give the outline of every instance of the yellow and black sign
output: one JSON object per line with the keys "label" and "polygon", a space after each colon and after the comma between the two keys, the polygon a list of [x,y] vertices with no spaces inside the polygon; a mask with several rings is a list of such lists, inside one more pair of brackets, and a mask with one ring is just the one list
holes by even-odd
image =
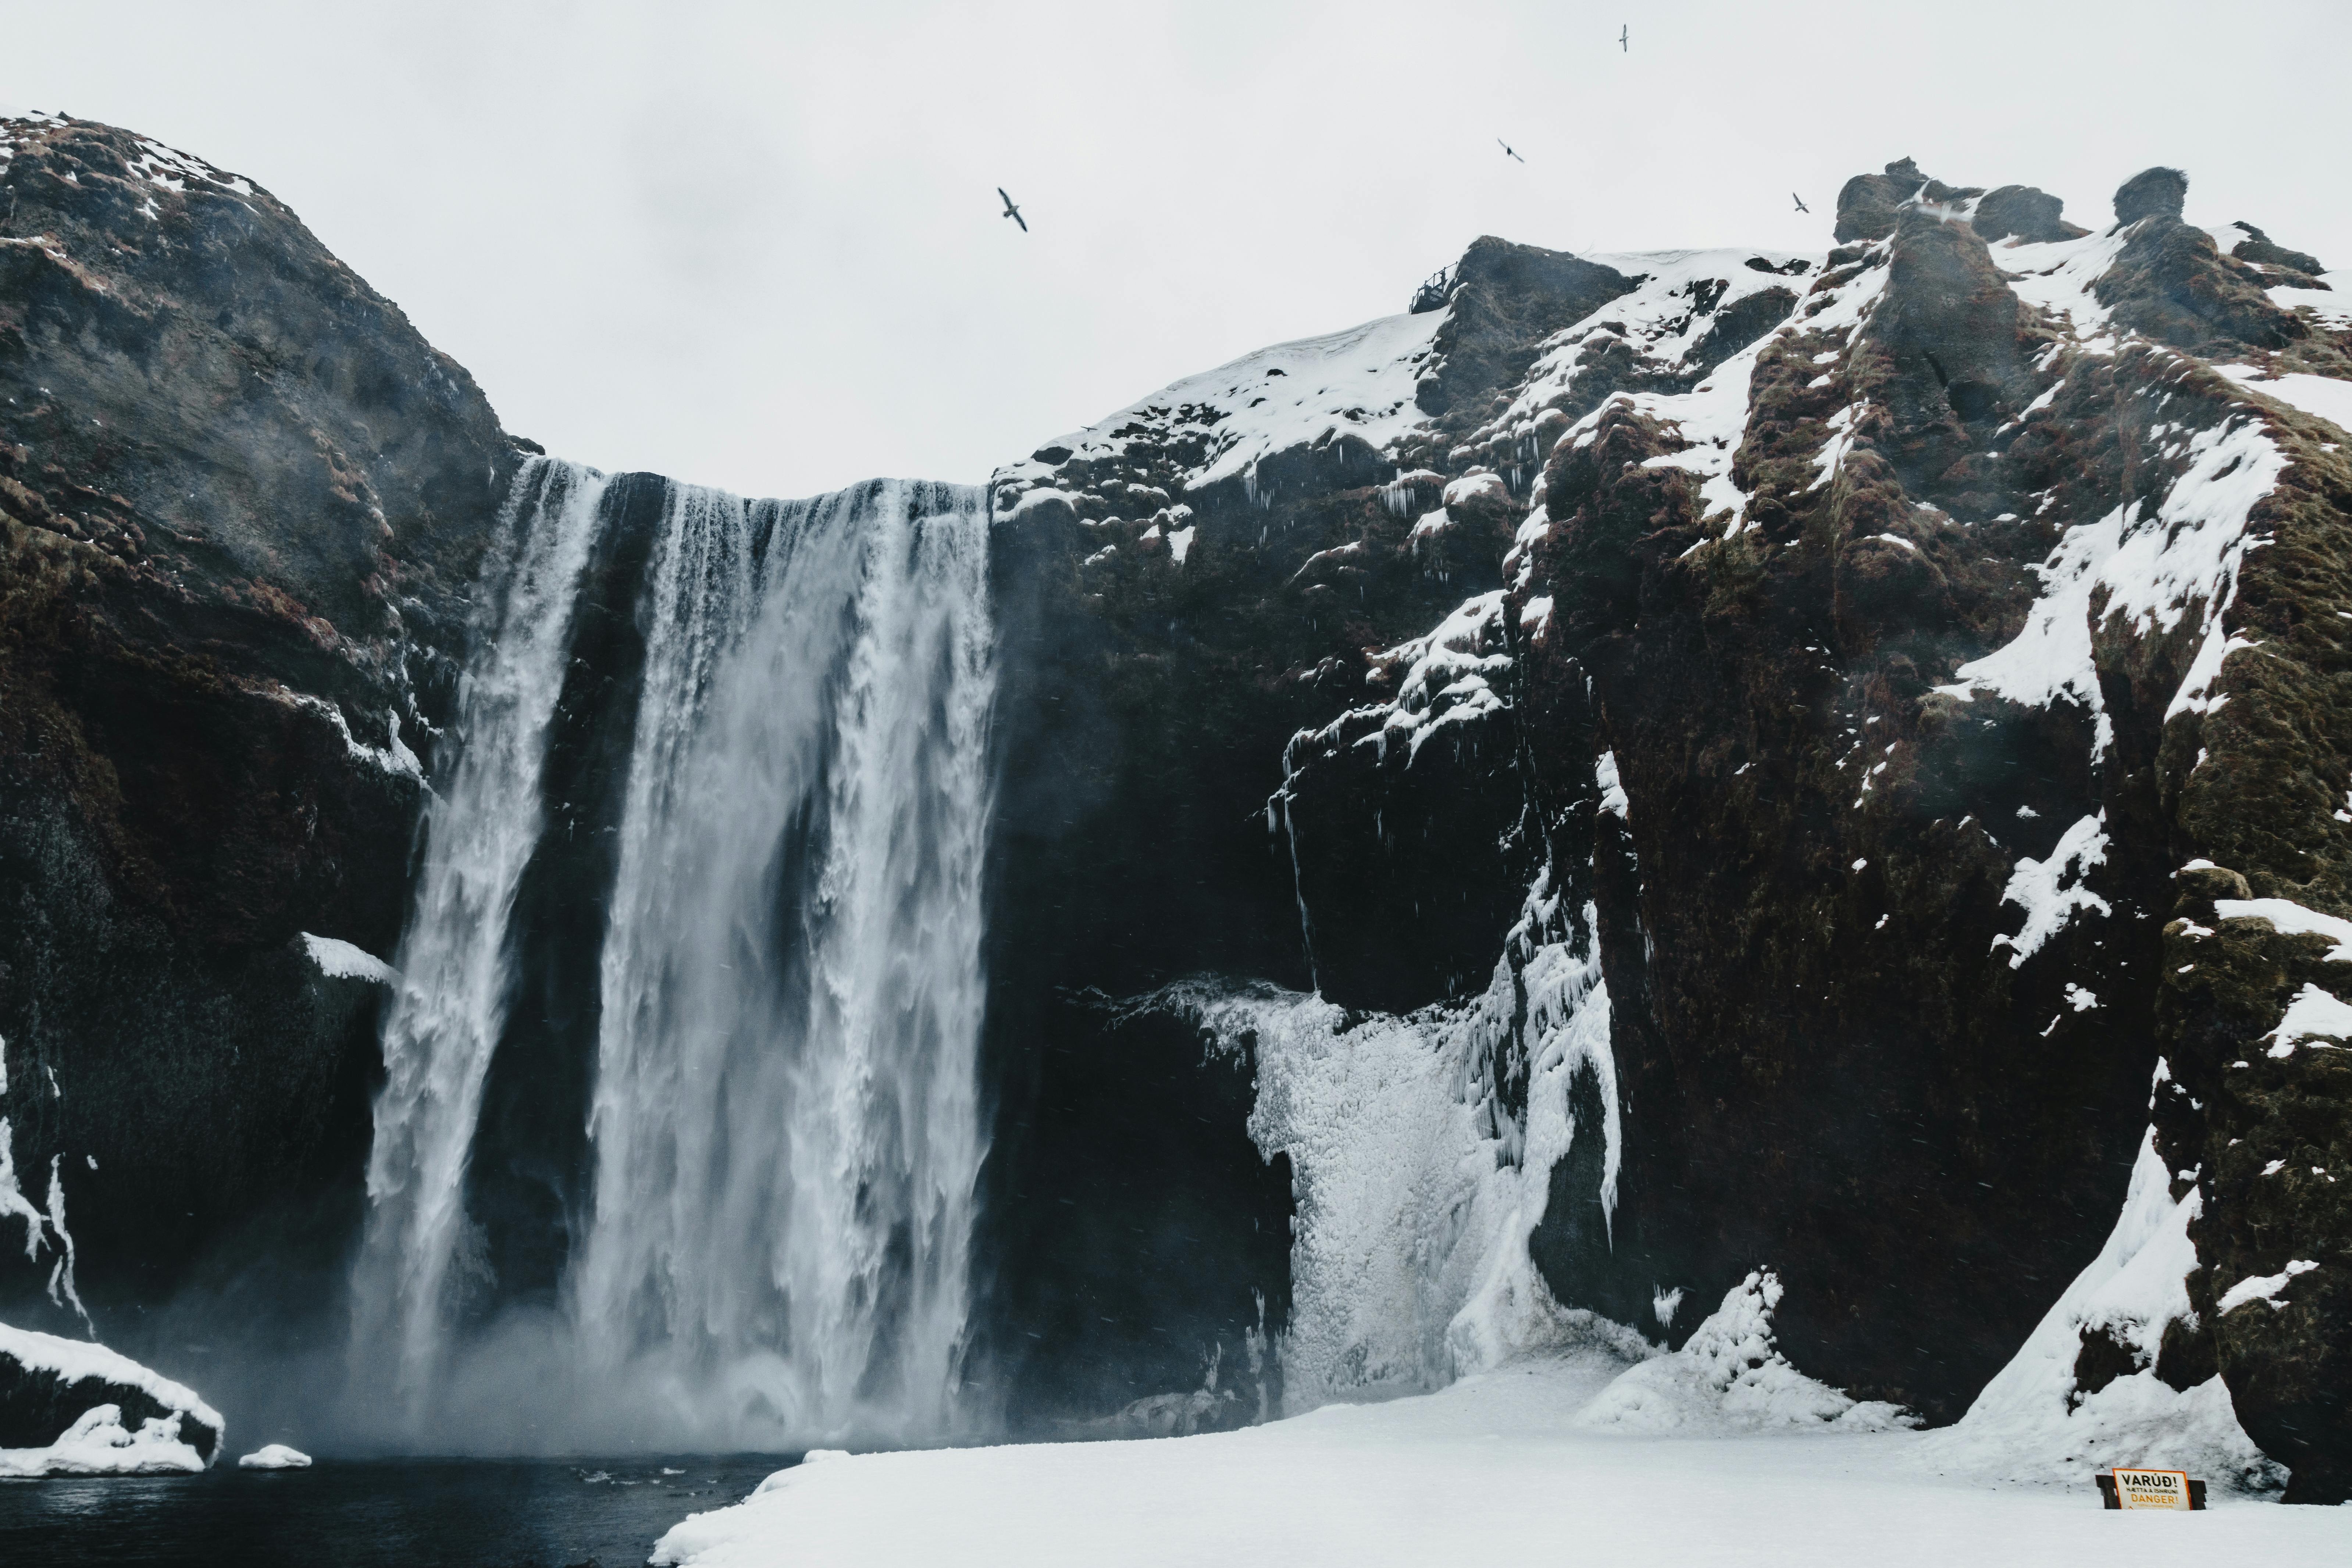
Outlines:
{"label": "yellow and black sign", "polygon": [[2186,1510],[2202,1510],[2205,1506],[2205,1482],[2192,1479],[2182,1471],[2118,1467],[2096,1477],[2106,1509],[2145,1509]]}

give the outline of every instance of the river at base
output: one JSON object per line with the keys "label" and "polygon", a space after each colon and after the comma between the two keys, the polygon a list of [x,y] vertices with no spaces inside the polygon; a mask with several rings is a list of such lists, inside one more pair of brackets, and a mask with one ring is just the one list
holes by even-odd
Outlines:
{"label": "river at base", "polygon": [[167,1564],[183,1568],[561,1568],[587,1563],[614,1568],[644,1563],[659,1536],[689,1514],[739,1502],[770,1475],[798,1461],[798,1455],[637,1456],[625,1458],[321,1460],[307,1470],[254,1471],[219,1466],[197,1477],[66,1478],[0,1482],[0,1563],[24,1568],[55,1564]]}

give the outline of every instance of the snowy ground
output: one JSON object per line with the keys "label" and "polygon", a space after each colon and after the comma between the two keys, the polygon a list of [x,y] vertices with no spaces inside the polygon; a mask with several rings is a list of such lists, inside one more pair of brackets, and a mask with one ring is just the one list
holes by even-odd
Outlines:
{"label": "snowy ground", "polygon": [[2008,1568],[2128,1561],[2139,1568],[2236,1562],[2286,1568],[2352,1562],[2352,1509],[2292,1509],[2223,1496],[2201,1515],[2106,1512],[2092,1486],[1985,1488],[1937,1475],[1915,1433],[1830,1431],[1658,1436],[1591,1422],[1586,1409],[1628,1365],[1605,1351],[1585,1350],[1519,1361],[1429,1394],[1370,1405],[1338,1405],[1241,1432],[1169,1439],[835,1457],[782,1473],[744,1505],[692,1517],[664,1538],[652,1561],[709,1568],[779,1564],[860,1565],[1186,1565],[1239,1561],[1371,1568],[1477,1562],[2000,1564]]}

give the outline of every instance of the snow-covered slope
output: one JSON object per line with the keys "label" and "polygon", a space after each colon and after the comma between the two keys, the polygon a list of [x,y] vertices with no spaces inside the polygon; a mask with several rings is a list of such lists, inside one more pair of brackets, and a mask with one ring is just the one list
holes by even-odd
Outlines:
{"label": "snow-covered slope", "polygon": [[2352,1537],[2342,1510],[2287,1510],[2224,1499],[2188,1521],[2105,1512],[2093,1487],[1986,1489],[1919,1468],[1916,1434],[1753,1433],[1710,1422],[1666,1437],[1596,1429],[1580,1415],[1622,1383],[1624,1363],[1591,1349],[1561,1356],[1516,1361],[1434,1394],[1371,1406],[1338,1406],[1246,1431],[1143,1442],[1052,1445],[836,1457],[776,1473],[746,1502],[685,1520],[659,1541],[651,1561],[681,1568],[753,1568],[783,1562],[1058,1568],[1116,1563],[1132,1568],[1247,1560],[1367,1568],[1496,1562],[1691,1562],[1811,1567],[1843,1562],[2063,1568],[2125,1559],[2154,1568],[2207,1568],[2219,1560],[2300,1568],[2338,1563]]}

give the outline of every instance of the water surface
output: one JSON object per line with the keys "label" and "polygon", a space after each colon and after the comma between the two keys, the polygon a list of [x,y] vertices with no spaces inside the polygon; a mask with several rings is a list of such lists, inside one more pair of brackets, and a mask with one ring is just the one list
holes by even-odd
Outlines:
{"label": "water surface", "polygon": [[67,1479],[0,1482],[0,1564],[21,1568],[54,1564],[168,1564],[175,1568],[561,1568],[591,1563],[605,1568],[642,1564],[660,1535],[688,1515],[739,1500],[797,1455],[551,1459],[320,1461],[308,1470],[261,1472],[218,1467],[200,1476]]}

